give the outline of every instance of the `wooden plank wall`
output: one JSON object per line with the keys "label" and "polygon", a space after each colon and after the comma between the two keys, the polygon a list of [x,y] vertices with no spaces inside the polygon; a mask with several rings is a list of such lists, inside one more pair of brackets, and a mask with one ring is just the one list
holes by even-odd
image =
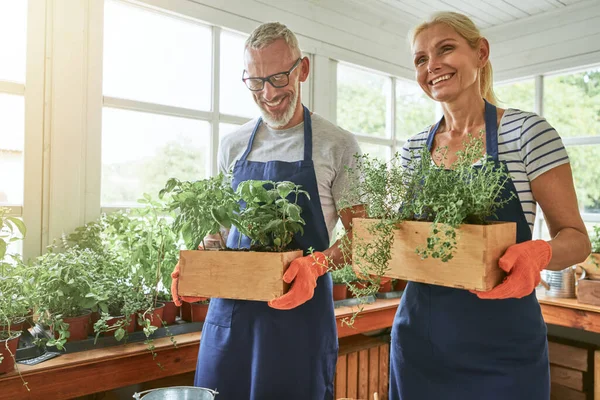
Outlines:
{"label": "wooden plank wall", "polygon": [[370,337],[359,335],[341,339],[335,378],[335,394],[334,398],[339,399],[347,398],[351,399],[372,400],[377,392],[379,400],[386,400],[388,396],[389,376],[389,336],[375,337]]}

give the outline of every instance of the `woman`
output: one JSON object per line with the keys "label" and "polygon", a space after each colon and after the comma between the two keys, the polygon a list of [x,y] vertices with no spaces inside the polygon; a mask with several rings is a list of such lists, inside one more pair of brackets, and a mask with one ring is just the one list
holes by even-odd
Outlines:
{"label": "woman", "polygon": [[[442,105],[444,115],[438,123],[408,140],[403,149],[403,157],[408,163],[411,151],[426,145],[432,154],[437,148],[448,147],[446,166],[455,161],[468,134],[485,130],[486,155],[507,166],[511,177],[502,195],[514,198],[496,214],[499,220],[517,222],[517,243],[506,251],[498,264],[508,273],[505,281],[489,292],[476,292],[412,282],[408,284],[395,319],[392,332],[390,399],[419,400],[457,399],[514,400],[549,400],[550,388],[546,328],[534,290],[539,282],[541,269],[559,270],[584,260],[590,252],[590,244],[585,227],[579,215],[569,160],[557,132],[539,115],[518,110],[496,108],[492,85],[492,72],[489,60],[489,44],[469,18],[458,13],[444,12],[435,15],[431,21],[421,24],[413,31],[412,44],[417,82],[427,95]],[[531,240],[537,203],[542,208],[552,237],[551,241]]]}

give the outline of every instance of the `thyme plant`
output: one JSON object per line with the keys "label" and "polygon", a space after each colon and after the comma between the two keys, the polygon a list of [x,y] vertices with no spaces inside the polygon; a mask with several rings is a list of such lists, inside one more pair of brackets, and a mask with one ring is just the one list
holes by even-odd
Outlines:
{"label": "thyme plant", "polygon": [[463,150],[457,152],[457,160],[449,166],[446,161],[447,148],[438,149],[435,155],[441,161],[439,166],[434,163],[427,146],[418,151],[411,151],[410,161],[404,160],[398,152],[388,163],[365,156],[358,157],[356,167],[348,171],[359,184],[349,188],[345,196],[346,201],[355,204],[365,203],[368,218],[377,219],[369,229],[374,238],[370,243],[354,237],[353,249],[361,260],[354,267],[363,273],[383,276],[388,268],[394,228],[403,221],[423,221],[432,222],[430,233],[425,243],[414,250],[424,259],[430,257],[446,262],[452,259],[457,246],[459,226],[464,223],[475,224],[485,224],[494,219],[496,211],[511,200],[512,196],[502,199],[500,195],[510,176],[504,164],[497,165],[491,157],[484,155],[483,131],[478,136],[468,135]]}

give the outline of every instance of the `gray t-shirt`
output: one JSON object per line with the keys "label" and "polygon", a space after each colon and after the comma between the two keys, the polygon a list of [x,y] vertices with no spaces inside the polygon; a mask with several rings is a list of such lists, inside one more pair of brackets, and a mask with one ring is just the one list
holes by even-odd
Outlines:
{"label": "gray t-shirt", "polygon": [[[346,187],[349,183],[349,178],[345,167],[353,168],[357,165],[354,155],[361,152],[355,137],[350,133],[333,124],[314,112],[311,116],[313,137],[313,158],[320,200],[330,239],[338,218],[337,214],[339,202]],[[247,159],[251,161],[267,162],[275,160],[289,162],[302,160],[304,156],[304,123],[285,130],[275,130],[270,128],[263,122],[258,131],[251,151]],[[236,161],[240,159],[246,148],[258,119],[254,119],[222,139],[219,149],[218,162],[219,171],[226,173],[232,171]]]}

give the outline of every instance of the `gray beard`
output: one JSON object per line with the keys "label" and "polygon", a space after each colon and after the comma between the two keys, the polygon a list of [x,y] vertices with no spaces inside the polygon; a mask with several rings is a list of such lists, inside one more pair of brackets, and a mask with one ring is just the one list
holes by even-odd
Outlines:
{"label": "gray beard", "polygon": [[259,106],[260,111],[263,119],[269,127],[275,128],[279,128],[284,126],[288,124],[291,120],[293,116],[298,102],[299,92],[297,91],[295,96],[291,100],[288,108],[283,114],[280,118],[275,119],[269,114],[261,107]]}

